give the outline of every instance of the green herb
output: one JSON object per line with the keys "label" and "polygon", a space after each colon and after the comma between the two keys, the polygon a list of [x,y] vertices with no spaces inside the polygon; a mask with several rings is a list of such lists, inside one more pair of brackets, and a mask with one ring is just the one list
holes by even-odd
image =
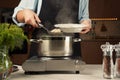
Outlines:
{"label": "green herb", "polygon": [[24,40],[27,40],[28,42],[27,36],[24,35],[24,32],[22,28],[14,24],[2,23],[0,23],[0,47],[2,45],[6,45],[8,48],[12,50],[16,47],[17,47],[21,48]]}

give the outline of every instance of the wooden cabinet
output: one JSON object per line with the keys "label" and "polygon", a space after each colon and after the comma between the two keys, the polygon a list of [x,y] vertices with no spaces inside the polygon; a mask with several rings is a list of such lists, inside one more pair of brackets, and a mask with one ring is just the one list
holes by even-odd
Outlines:
{"label": "wooden cabinet", "polygon": [[120,16],[120,10],[118,9],[120,4],[120,0],[114,0],[116,1],[112,0],[89,0],[89,7],[90,17],[93,18],[118,18],[119,20]]}
{"label": "wooden cabinet", "polygon": [[24,43],[24,46],[23,44],[22,49],[16,48],[18,49],[16,49],[11,52],[9,52],[10,58],[13,63],[14,64],[18,65],[22,65],[23,63],[24,61],[25,63],[25,59],[26,61],[29,57],[29,52],[30,54],[29,50],[30,52],[30,43]]}
{"label": "wooden cabinet", "polygon": [[18,4],[20,0],[1,0],[0,3],[0,8],[13,8],[18,5]]}
{"label": "wooden cabinet", "polygon": [[[109,39],[105,39],[101,40],[103,39],[100,39],[96,40],[91,40],[81,41],[81,52],[83,60],[84,61],[88,64],[102,64],[102,57],[103,53],[100,47],[101,45],[107,43],[105,42],[110,42],[112,44],[118,44],[119,41],[120,43],[120,39],[113,39],[107,40]],[[113,56],[114,58],[115,61],[115,52],[113,52],[114,54]]]}

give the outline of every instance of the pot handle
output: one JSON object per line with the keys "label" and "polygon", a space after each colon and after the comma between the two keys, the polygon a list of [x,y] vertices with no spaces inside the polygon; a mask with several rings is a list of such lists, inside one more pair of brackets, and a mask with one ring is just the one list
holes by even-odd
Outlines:
{"label": "pot handle", "polygon": [[34,42],[37,43],[42,42],[42,39],[30,39],[30,42]]}
{"label": "pot handle", "polygon": [[73,42],[80,42],[82,40],[79,38],[75,38],[74,37]]}

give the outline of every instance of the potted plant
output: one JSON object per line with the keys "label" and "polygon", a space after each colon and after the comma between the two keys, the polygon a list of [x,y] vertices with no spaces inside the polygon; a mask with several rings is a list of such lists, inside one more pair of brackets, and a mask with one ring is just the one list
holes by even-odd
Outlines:
{"label": "potted plant", "polygon": [[[27,37],[28,36],[24,35],[24,33],[23,29],[14,24],[4,23],[0,23],[0,75],[2,79],[2,77],[6,78],[9,73],[10,68],[12,67],[12,63],[10,59],[8,54],[10,49],[11,50],[12,50],[16,47],[17,47],[21,48],[24,40],[27,40],[28,42]],[[1,78],[0,80],[2,80]]]}

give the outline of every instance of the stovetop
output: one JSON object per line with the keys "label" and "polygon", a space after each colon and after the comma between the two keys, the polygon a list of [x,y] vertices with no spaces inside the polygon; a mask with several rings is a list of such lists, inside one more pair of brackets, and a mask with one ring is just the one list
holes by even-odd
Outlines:
{"label": "stovetop", "polygon": [[77,72],[75,71],[79,72],[79,68],[80,62],[82,60],[78,59],[74,59],[70,57],[55,57],[57,58],[53,57],[55,58],[51,57],[42,57],[34,56],[24,62],[22,66],[23,70],[26,72],[34,72],[49,71],[70,71]]}
{"label": "stovetop", "polygon": [[78,58],[68,57],[70,56],[66,57],[68,56],[55,57],[50,56],[52,57],[48,56],[50,57],[44,56],[42,57],[38,56],[34,56],[29,59],[27,60],[66,60],[71,59],[69,60],[76,59],[80,59],[80,57]]}

